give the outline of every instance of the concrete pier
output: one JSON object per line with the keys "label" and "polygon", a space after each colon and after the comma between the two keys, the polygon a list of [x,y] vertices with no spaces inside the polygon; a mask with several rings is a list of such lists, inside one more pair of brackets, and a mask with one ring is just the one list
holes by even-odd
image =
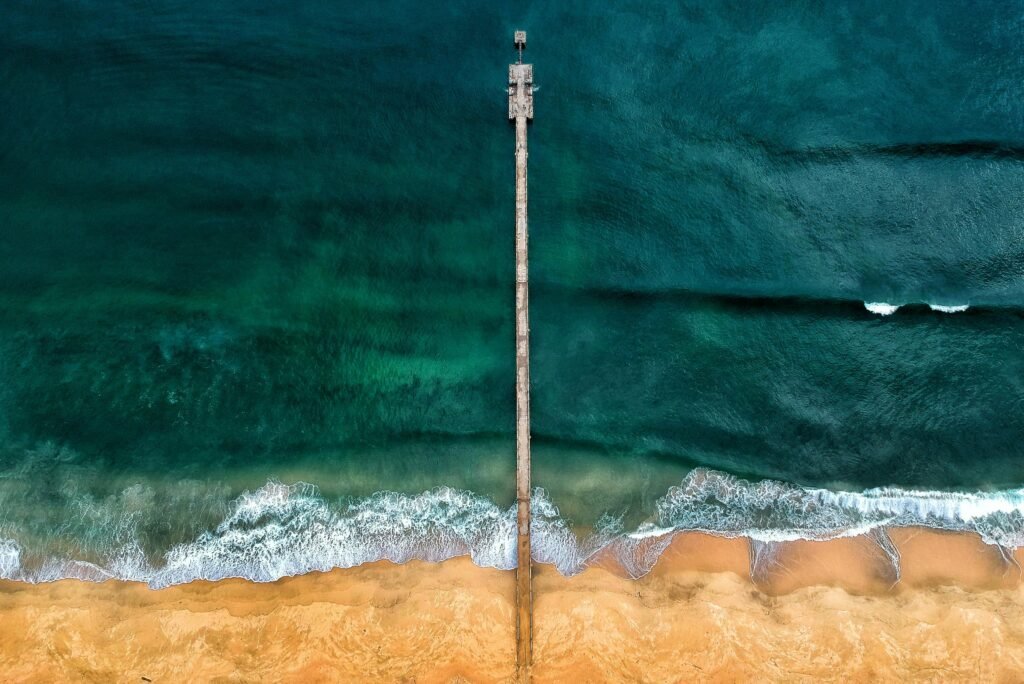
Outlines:
{"label": "concrete pier", "polygon": [[530,532],[530,501],[531,493],[529,327],[528,275],[527,168],[527,123],[533,119],[533,65],[522,63],[522,52],[526,46],[526,32],[517,30],[514,35],[514,43],[519,52],[518,62],[509,66],[508,117],[515,122],[516,138],[515,156],[516,176],[515,221],[516,227],[516,420],[517,456],[516,479],[517,501],[517,560],[516,583],[517,641],[517,678],[519,682],[529,682],[532,653],[532,578]]}

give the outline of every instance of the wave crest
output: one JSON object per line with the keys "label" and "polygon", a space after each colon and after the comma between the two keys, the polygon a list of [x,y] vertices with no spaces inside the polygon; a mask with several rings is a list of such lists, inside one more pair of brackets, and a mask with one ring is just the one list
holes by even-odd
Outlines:
{"label": "wave crest", "polygon": [[900,305],[895,305],[884,302],[864,302],[864,306],[869,312],[883,316],[887,316],[896,312],[900,307]]}
{"label": "wave crest", "polygon": [[[882,316],[888,316],[898,311],[903,305],[893,304],[885,302],[864,302],[864,307],[870,312]],[[948,305],[927,303],[928,308],[934,312],[947,313],[960,313],[969,310],[970,305],[964,304]]]}
{"label": "wave crest", "polygon": [[303,483],[288,486],[273,481],[253,492],[244,492],[224,521],[192,542],[176,546],[167,553],[165,566],[156,572],[149,584],[159,587],[200,579],[209,580],[242,577],[256,581],[272,581],[285,576],[349,567],[380,560],[402,563],[414,559],[437,561],[468,554],[477,565],[504,568],[515,566],[515,515],[469,492],[440,488],[412,496],[383,491],[336,509],[320,496],[314,486]]}
{"label": "wave crest", "polygon": [[976,532],[988,543],[1006,547],[1024,546],[1024,490],[971,493],[909,490],[895,487],[875,488],[856,493],[802,487],[772,480],[751,482],[720,472],[698,468],[687,475],[680,486],[674,487],[657,503],[658,526],[673,530],[698,530],[725,536],[743,536],[767,543],[808,539],[822,540],[864,534],[881,527],[924,526],[947,530]]}

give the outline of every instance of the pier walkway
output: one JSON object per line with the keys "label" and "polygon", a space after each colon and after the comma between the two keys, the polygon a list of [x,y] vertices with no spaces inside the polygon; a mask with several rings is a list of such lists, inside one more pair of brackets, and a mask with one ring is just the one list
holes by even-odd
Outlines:
{"label": "pier walkway", "polygon": [[532,578],[530,532],[530,500],[531,492],[529,327],[528,274],[527,166],[527,123],[533,119],[533,65],[522,63],[522,53],[526,46],[526,32],[517,30],[514,35],[514,43],[519,52],[518,62],[509,66],[508,117],[515,122],[516,138],[515,156],[516,176],[515,216],[516,232],[516,407],[516,427],[517,552],[516,589],[517,637],[517,678],[519,682],[529,682],[532,651]]}

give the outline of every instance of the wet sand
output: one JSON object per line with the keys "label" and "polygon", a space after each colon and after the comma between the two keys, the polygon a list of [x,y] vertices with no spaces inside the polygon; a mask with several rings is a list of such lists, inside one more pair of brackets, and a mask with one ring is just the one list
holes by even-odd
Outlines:
{"label": "wet sand", "polygon": [[[1015,559],[971,535],[908,529],[889,531],[902,563],[899,583],[876,543],[864,538],[774,545],[769,563],[751,564],[748,542],[693,533],[678,535],[651,574],[632,581],[604,566],[567,579],[546,565],[535,571],[535,681],[879,681],[1019,681],[1024,679],[1024,593]],[[166,682],[171,681],[329,681],[506,682],[514,670],[513,573],[476,567],[466,557],[440,563],[375,564],[256,585],[243,580],[201,582],[155,591],[139,584],[116,582],[96,584],[71,580],[36,586],[0,581],[0,672],[4,681]]]}

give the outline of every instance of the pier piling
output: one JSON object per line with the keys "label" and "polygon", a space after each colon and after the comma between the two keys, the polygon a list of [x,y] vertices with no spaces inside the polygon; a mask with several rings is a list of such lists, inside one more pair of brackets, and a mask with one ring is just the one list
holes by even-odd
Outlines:
{"label": "pier piling", "polygon": [[516,274],[515,278],[516,336],[516,422],[517,558],[516,585],[517,643],[517,678],[519,682],[529,682],[532,653],[532,578],[530,532],[530,499],[531,493],[529,323],[528,278],[527,166],[527,123],[533,119],[533,65],[522,63],[522,53],[526,46],[526,31],[515,31],[514,42],[519,54],[518,62],[509,66],[508,117],[515,122],[516,138],[515,156],[516,176],[515,219],[516,229]]}

